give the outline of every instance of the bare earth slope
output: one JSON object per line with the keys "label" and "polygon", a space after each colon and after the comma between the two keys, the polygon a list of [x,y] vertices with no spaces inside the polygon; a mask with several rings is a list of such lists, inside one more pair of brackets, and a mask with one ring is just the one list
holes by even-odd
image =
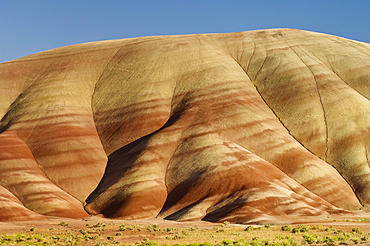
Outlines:
{"label": "bare earth slope", "polygon": [[225,34],[148,37],[90,43],[60,48],[36,54],[0,65],[0,220],[43,219],[45,215],[77,218],[100,214],[110,218],[138,219],[155,217],[176,220],[189,220],[228,221],[238,223],[283,220],[294,220],[300,216],[327,216],[331,214],[348,214],[370,204],[370,173],[369,162],[370,138],[370,45],[329,35],[289,29],[278,29]]}

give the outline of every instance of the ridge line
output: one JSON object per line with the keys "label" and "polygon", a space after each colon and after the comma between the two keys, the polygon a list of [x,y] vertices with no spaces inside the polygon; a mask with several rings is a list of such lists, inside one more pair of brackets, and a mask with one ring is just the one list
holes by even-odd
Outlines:
{"label": "ridge line", "polygon": [[[93,99],[96,92],[97,85],[102,77],[108,66],[116,56],[123,47],[122,45],[119,49],[118,47],[118,49],[107,63],[99,76],[99,77],[95,83],[93,92],[91,96],[91,100],[90,104],[92,115],[94,118],[93,103]],[[94,123],[96,122],[93,119]]]}
{"label": "ridge line", "polygon": [[108,66],[116,56],[119,52],[124,46],[124,45],[119,48],[118,49],[107,63],[101,73],[99,77],[95,83],[93,92],[91,95],[90,106],[92,118],[93,124],[94,124],[97,135],[98,136],[103,149],[106,155],[108,155],[107,154],[103,145],[103,143],[98,131],[97,131],[96,127],[95,116],[93,105],[93,100],[96,93],[97,85],[102,77]]}

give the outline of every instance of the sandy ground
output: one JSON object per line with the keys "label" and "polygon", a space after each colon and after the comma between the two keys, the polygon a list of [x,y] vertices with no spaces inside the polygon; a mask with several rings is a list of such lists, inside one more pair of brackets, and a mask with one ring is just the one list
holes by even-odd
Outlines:
{"label": "sandy ground", "polygon": [[[55,217],[50,217],[46,220],[22,221],[0,222],[0,233],[6,232],[7,233],[18,233],[22,231],[29,231],[30,228],[38,228],[41,230],[48,229],[52,227],[61,229],[65,227],[59,224],[64,222],[69,224],[68,228],[78,230],[82,228],[86,227],[87,224],[96,224],[100,222],[109,225],[123,225],[121,224],[130,225],[140,225],[144,226],[157,224],[159,227],[164,228],[172,227],[177,228],[187,228],[191,227],[206,228],[212,228],[218,225],[220,225],[223,223],[214,223],[202,221],[190,222],[180,222],[158,219],[127,220],[115,220],[98,217],[90,217],[82,219],[74,219]],[[240,224],[235,226],[241,226]]]}
{"label": "sandy ground", "polygon": [[[251,234],[246,234],[244,230],[248,225],[221,223],[214,223],[201,221],[187,222],[178,222],[159,219],[131,220],[114,220],[97,217],[91,217],[83,219],[78,219],[58,218],[52,217],[45,220],[34,221],[0,222],[0,233],[15,234],[21,233],[26,234],[34,233],[48,235],[65,235],[69,234],[80,235],[82,231],[86,231],[89,235],[99,237],[99,240],[84,241],[79,245],[97,245],[97,242],[105,244],[121,243],[134,243],[150,241],[155,241],[158,245],[179,243],[184,244],[196,242],[209,242],[216,244],[220,242],[224,239],[235,240],[242,238],[249,240],[256,235],[261,238],[268,237],[276,237],[276,235],[284,234],[281,230],[282,224],[272,225],[270,229],[266,230],[256,231]],[[324,228],[332,226],[337,229],[350,233],[353,228],[357,227],[362,231],[363,235],[370,235],[370,222],[359,222],[356,220],[344,218],[340,219],[334,219],[318,221],[307,221],[306,225],[322,225]],[[127,228],[132,227],[136,229],[124,231],[119,231],[120,225],[125,225]],[[155,227],[162,229],[159,231],[154,231],[147,229]],[[176,235],[187,235],[177,239]],[[370,245],[368,242],[364,242],[360,245]],[[254,225],[254,227],[265,227],[262,225]],[[108,237],[115,237],[113,241]],[[186,234],[189,230],[194,232]],[[103,226],[97,226],[100,222]],[[69,244],[60,244],[64,246]]]}

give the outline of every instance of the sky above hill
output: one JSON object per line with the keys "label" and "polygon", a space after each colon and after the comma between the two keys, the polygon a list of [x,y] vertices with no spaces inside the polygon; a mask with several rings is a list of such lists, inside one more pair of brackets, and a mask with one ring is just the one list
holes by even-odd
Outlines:
{"label": "sky above hill", "polygon": [[159,35],[208,33],[224,33],[273,28],[290,28],[307,30],[330,34],[356,40],[370,43],[370,0],[338,0],[334,1],[324,0],[238,0],[131,0],[17,0],[0,0],[0,63],[54,48],[80,43],[103,40]]}

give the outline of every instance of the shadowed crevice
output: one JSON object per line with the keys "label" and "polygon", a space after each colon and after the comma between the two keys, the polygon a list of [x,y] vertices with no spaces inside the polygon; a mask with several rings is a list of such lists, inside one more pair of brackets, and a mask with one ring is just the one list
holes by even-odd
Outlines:
{"label": "shadowed crevice", "polygon": [[[105,171],[103,176],[95,190],[86,198],[86,203],[90,203],[102,193],[121,179],[133,164],[132,160],[136,160],[141,153],[141,152],[145,147],[150,138],[160,131],[170,126],[175,123],[182,113],[182,110],[180,110],[170,117],[170,118],[163,127],[154,132],[142,137],[131,143],[115,151],[109,155],[108,160]],[[119,173],[116,172],[115,166],[119,166]]]}
{"label": "shadowed crevice", "polygon": [[[181,221],[181,215],[186,214],[189,210],[195,206],[196,206],[201,203],[205,200],[205,198],[201,198],[203,199],[200,199],[176,212],[165,217],[164,219],[169,220],[173,220],[175,221],[180,219]],[[201,218],[196,218],[199,219],[203,219]]]}
{"label": "shadowed crevice", "polygon": [[4,132],[9,129],[12,124],[11,121],[9,121],[3,124],[0,124],[0,134]]}
{"label": "shadowed crevice", "polygon": [[[108,160],[104,174],[98,185],[94,191],[86,198],[86,203],[89,203],[111,186],[120,180],[131,166],[133,164],[129,162],[125,162],[125,156],[128,160],[128,157],[136,159],[140,152],[136,150],[131,156],[129,152],[133,150],[140,145],[139,149],[144,146],[149,141],[150,137],[154,135],[154,133],[150,134],[145,136],[117,150],[108,156]],[[114,167],[116,165],[120,165],[120,173],[115,172]]]}

